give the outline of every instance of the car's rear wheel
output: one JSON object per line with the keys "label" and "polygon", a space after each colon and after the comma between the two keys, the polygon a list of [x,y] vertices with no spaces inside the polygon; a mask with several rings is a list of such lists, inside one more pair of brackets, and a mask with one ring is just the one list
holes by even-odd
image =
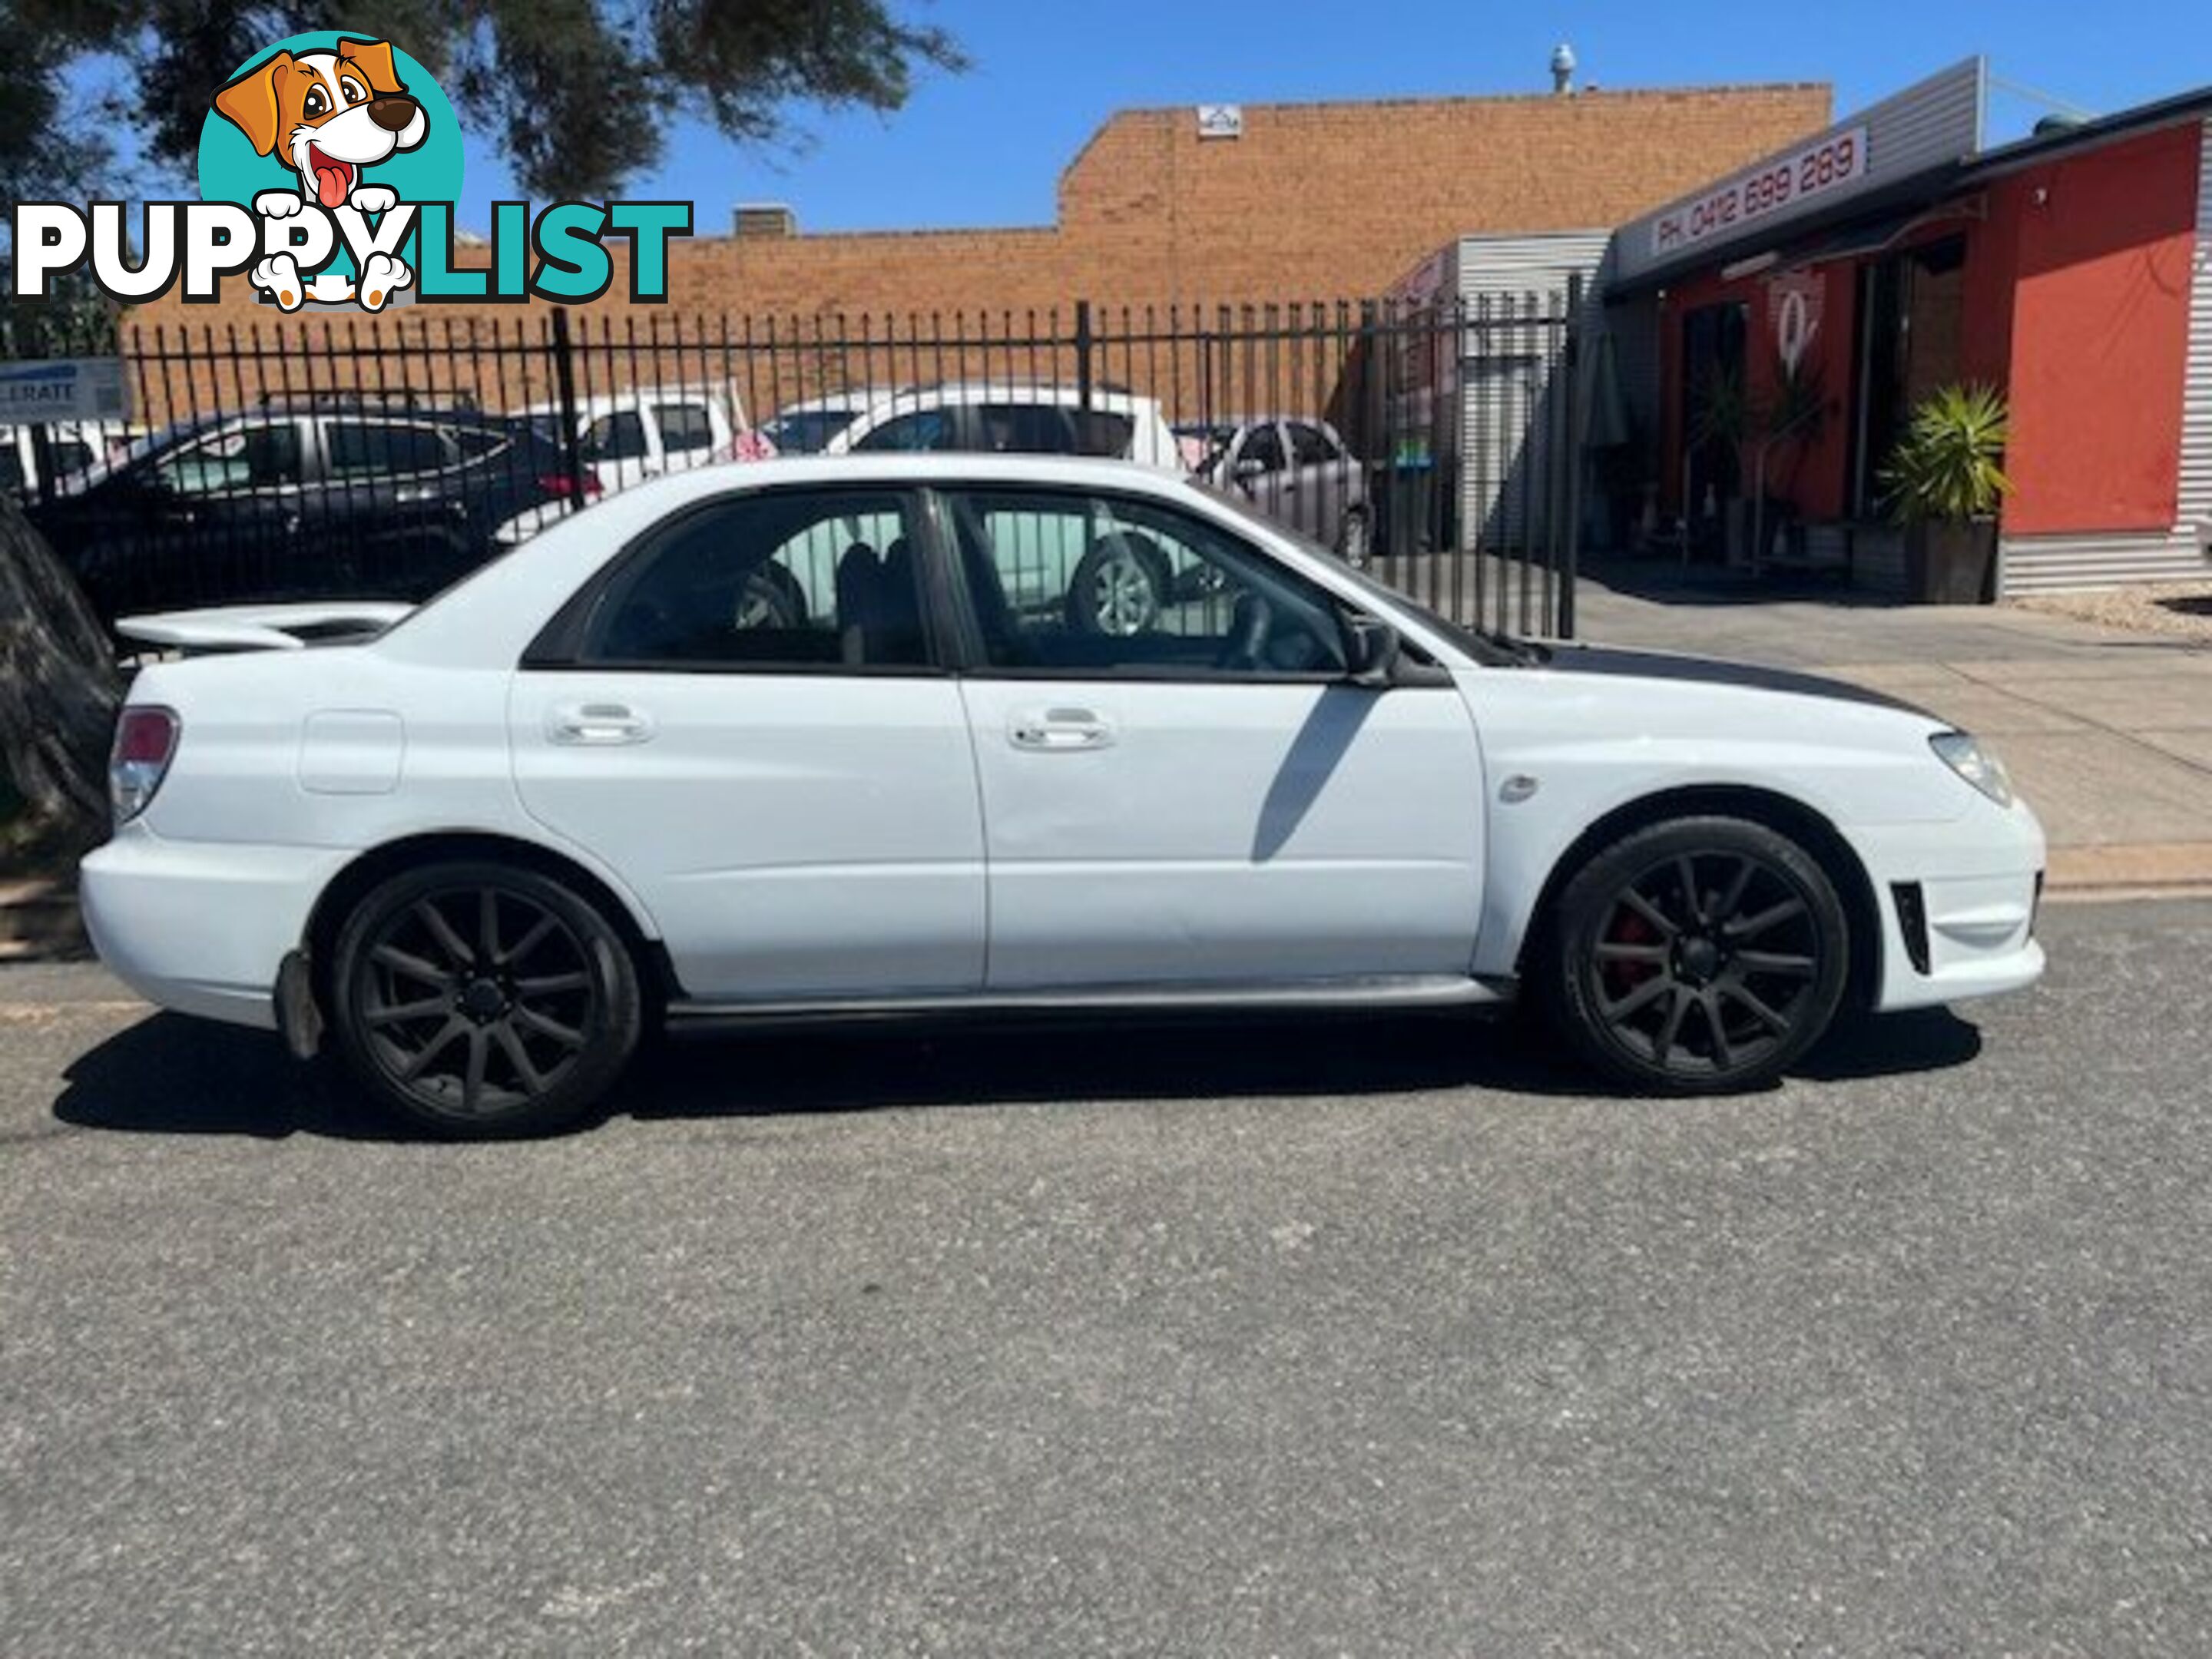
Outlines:
{"label": "car's rear wheel", "polygon": [[362,898],[341,930],[335,954],[331,1012],[340,1053],[355,1076],[380,1103],[416,1124],[445,1133],[489,1134],[547,1132],[586,1114],[618,1076],[638,1042],[643,1014],[636,969],[620,936],[592,904],[556,879],[526,867],[475,862],[438,866],[392,877]]}
{"label": "car's rear wheel", "polygon": [[1594,856],[1566,884],[1534,968],[1535,989],[1565,1037],[1598,1070],[1640,1089],[1679,1092],[1715,1092],[1757,1087],[1774,1080],[1827,1030],[1843,996],[1850,958],[1847,914],[1819,860],[1796,842],[1765,824],[1718,816],[1673,820],[1634,831]]}

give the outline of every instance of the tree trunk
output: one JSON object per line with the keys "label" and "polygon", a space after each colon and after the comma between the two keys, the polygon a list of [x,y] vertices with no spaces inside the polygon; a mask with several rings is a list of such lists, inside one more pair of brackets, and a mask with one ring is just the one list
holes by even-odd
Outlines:
{"label": "tree trunk", "polygon": [[68,852],[82,852],[100,841],[107,829],[106,758],[123,685],[112,645],[77,584],[9,496],[0,491],[0,761],[44,839]]}

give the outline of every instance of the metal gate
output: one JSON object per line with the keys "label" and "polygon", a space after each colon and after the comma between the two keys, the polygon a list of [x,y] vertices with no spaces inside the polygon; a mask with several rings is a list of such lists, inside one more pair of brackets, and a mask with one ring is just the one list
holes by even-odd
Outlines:
{"label": "metal gate", "polygon": [[[210,603],[261,597],[261,564],[283,566],[290,594],[390,586],[390,566],[349,545],[353,525],[391,537],[372,500],[406,456],[405,496],[439,495],[444,565],[491,557],[526,531],[657,470],[821,447],[872,405],[963,385],[1111,418],[970,427],[962,447],[1127,453],[1245,496],[1261,511],[1459,623],[1521,634],[1571,635],[1583,462],[1575,402],[1579,283],[1561,290],[1425,303],[1300,301],[1234,307],[1102,307],[920,315],[674,316],[655,307],[608,313],[463,314],[422,305],[378,318],[316,317],[230,327],[125,325],[118,331],[138,432],[213,422],[236,432],[300,422],[293,476],[254,477],[251,437],[231,442],[238,455],[177,475],[196,493],[182,515],[154,489],[136,499],[201,526],[191,560]],[[252,534],[221,545],[230,507],[275,491],[325,501],[313,550],[278,547],[266,512]],[[486,463],[485,431],[506,422],[520,437]],[[424,436],[451,416],[444,448]],[[1147,447],[1131,434],[1172,432]]]}

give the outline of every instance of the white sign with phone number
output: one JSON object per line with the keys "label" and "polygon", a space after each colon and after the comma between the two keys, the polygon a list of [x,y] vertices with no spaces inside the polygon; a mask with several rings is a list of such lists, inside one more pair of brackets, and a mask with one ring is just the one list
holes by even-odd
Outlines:
{"label": "white sign with phone number", "polygon": [[1863,179],[1868,173],[1867,129],[1861,125],[1831,135],[1795,154],[1752,169],[1692,202],[1661,215],[1653,226],[1654,252],[1658,258],[1681,252],[1711,239],[1733,234],[1778,210]]}

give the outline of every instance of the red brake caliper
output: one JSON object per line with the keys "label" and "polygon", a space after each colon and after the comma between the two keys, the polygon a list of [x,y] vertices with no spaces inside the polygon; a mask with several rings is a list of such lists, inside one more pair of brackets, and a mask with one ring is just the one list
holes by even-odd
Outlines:
{"label": "red brake caliper", "polygon": [[[1607,994],[1615,1000],[1659,969],[1654,963],[1616,960],[1604,963],[1602,971]],[[1636,945],[1652,943],[1657,937],[1655,930],[1637,913],[1624,907],[1619,909],[1606,938],[1609,943]]]}

